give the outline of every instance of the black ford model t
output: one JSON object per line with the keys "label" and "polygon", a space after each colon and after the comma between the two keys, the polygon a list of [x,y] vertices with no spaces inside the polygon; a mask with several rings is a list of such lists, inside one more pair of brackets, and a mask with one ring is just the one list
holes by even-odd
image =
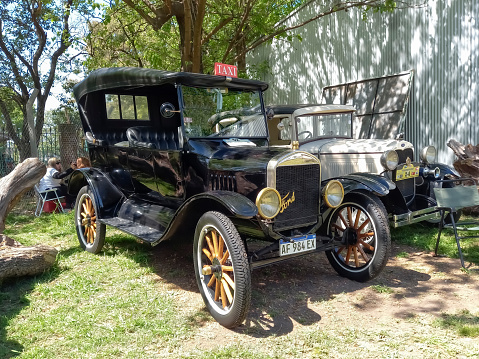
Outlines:
{"label": "black ford model t", "polygon": [[86,251],[98,253],[104,244],[106,226],[112,226],[154,245],[164,240],[193,239],[193,253],[195,273],[199,289],[212,316],[225,327],[236,327],[246,318],[251,297],[251,270],[283,260],[318,251],[325,251],[330,262],[339,274],[355,280],[365,281],[378,275],[387,262],[390,248],[390,234],[384,207],[374,196],[374,188],[366,187],[354,179],[321,181],[321,163],[317,157],[304,151],[269,147],[267,116],[262,96],[267,83],[228,77],[133,68],[111,68],[94,71],[74,89],[93,167],[75,171],[69,182],[69,192],[77,196],[75,208],[75,223],[80,244]]}

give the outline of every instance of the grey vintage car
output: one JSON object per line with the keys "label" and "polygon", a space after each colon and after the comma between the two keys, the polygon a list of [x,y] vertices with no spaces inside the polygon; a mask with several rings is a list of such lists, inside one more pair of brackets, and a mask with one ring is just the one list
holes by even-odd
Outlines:
{"label": "grey vintage car", "polygon": [[[299,149],[316,155],[322,162],[322,180],[348,176],[360,181],[371,190],[384,206],[388,214],[391,226],[396,227],[422,221],[435,222],[439,218],[433,188],[447,185],[441,180],[458,178],[459,174],[450,166],[436,162],[436,150],[434,146],[427,146],[419,153],[419,161],[415,161],[414,146],[409,142],[402,139],[381,139],[359,138],[355,134],[354,106],[328,104],[330,105],[292,105],[270,106],[270,141],[274,145]],[[388,187],[381,192],[371,186],[371,181],[386,183]]]}

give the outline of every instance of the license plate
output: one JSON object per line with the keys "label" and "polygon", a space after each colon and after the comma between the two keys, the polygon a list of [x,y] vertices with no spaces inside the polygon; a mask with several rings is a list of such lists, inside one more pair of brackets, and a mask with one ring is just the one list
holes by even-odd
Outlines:
{"label": "license plate", "polygon": [[410,165],[404,164],[406,165],[399,166],[396,171],[396,181],[404,180],[407,179],[417,177],[419,176],[419,166]]}
{"label": "license plate", "polygon": [[290,241],[281,239],[280,242],[280,256],[285,256],[295,254],[312,250],[316,249],[316,234],[311,234],[303,236],[295,237],[290,238]]}

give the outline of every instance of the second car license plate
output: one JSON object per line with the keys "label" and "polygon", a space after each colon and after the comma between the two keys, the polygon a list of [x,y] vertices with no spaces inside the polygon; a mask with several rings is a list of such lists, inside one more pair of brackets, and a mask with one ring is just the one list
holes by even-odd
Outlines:
{"label": "second car license plate", "polygon": [[396,181],[403,180],[416,177],[419,176],[419,166],[409,165],[406,164],[402,166],[398,166],[397,170],[396,171]]}
{"label": "second car license plate", "polygon": [[284,256],[299,253],[308,251],[316,249],[316,234],[310,234],[305,236],[293,237],[288,241],[280,239],[280,256]]}

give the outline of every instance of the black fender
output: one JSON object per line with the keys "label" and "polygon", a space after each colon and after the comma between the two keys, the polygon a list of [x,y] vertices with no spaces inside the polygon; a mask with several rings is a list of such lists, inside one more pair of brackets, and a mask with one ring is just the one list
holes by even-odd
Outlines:
{"label": "black fender", "polygon": [[440,163],[432,163],[427,165],[427,166],[429,169],[433,169],[437,167],[440,169],[440,177],[444,178],[445,175],[450,175],[458,177],[462,177],[461,176],[453,167],[446,164]]}
{"label": "black fender", "polygon": [[[378,196],[384,196],[388,195],[390,191],[395,189],[396,187],[395,183],[387,178],[383,176],[377,174],[367,173],[353,173],[351,174],[335,178],[331,178],[341,182],[343,186],[345,195],[351,192],[356,191],[364,190],[372,193]],[[330,179],[322,183],[322,189],[327,183]]]}
{"label": "black fender", "polygon": [[94,197],[99,213],[97,214],[98,218],[110,218],[115,216],[125,198],[123,194],[111,181],[109,177],[99,170],[95,168],[86,168],[76,170],[73,172],[68,183],[68,193],[75,197],[83,186],[88,185]]}
{"label": "black fender", "polygon": [[246,197],[235,192],[225,191],[211,191],[201,193],[191,197],[184,202],[178,209],[172,219],[161,241],[180,236],[184,236],[188,238],[192,238],[197,223],[200,217],[205,213],[209,211],[218,211],[232,218],[233,221],[238,220],[249,220],[255,218],[258,212],[256,205]]}

